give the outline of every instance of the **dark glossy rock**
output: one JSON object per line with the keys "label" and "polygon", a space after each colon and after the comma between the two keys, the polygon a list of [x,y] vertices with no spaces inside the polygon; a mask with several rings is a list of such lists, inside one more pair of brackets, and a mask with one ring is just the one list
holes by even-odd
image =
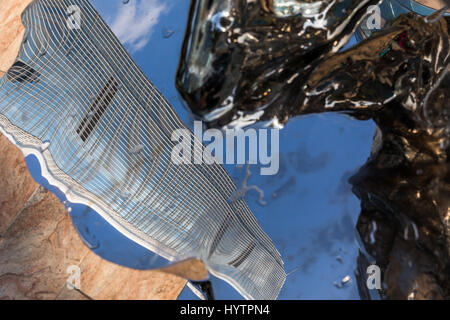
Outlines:
{"label": "dark glossy rock", "polygon": [[[310,113],[341,112],[361,120],[373,119],[378,126],[370,159],[351,180],[354,192],[361,200],[361,214],[357,225],[364,251],[358,260],[358,285],[363,298],[371,298],[367,292],[365,271],[368,265],[374,263],[380,266],[383,276],[382,299],[450,299],[450,58],[449,17],[443,17],[432,24],[413,14],[399,16],[384,29],[345,52],[339,52],[361,19],[368,6],[378,1],[321,1],[327,27],[323,29],[311,27],[311,23],[318,20],[301,14],[281,13],[274,7],[279,1],[199,1],[192,1],[191,17],[176,84],[193,113],[215,127],[248,125],[256,121],[272,121],[275,117],[278,123],[284,123],[291,117]],[[325,4],[331,4],[328,11],[324,11]],[[218,13],[221,19],[213,19]]]}
{"label": "dark glossy rock", "polygon": [[[281,8],[285,1],[275,0],[271,1],[263,0],[248,1],[244,0],[211,1],[201,0],[193,0],[191,4],[190,17],[176,81],[179,91],[194,114],[215,127],[229,124],[247,118],[267,120],[277,117],[280,122],[286,122],[289,116],[297,113],[305,98],[305,94],[300,94],[309,74],[323,61],[341,49],[351,36],[357,24],[363,17],[370,5],[378,4],[379,0],[349,1],[309,1],[301,9],[291,5],[292,13],[286,13]],[[290,2],[298,4],[298,0]]]}

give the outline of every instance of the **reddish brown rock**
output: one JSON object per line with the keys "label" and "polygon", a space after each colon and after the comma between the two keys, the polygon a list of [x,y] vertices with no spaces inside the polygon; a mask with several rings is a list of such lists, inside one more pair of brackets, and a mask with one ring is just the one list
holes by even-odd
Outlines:
{"label": "reddish brown rock", "polygon": [[0,181],[2,181],[2,186],[0,189],[0,234],[2,234],[11,223],[24,206],[33,193],[37,190],[38,186],[28,173],[26,165],[23,159],[23,155],[18,149],[13,147],[11,144],[4,136],[0,135]]}
{"label": "reddish brown rock", "polygon": [[[44,198],[39,202],[25,209],[19,214],[0,240],[0,299],[84,299],[88,297],[94,299],[175,299],[184,287],[185,281],[175,276],[155,271],[141,271],[128,269],[106,261],[97,256],[84,245],[73,226],[70,218],[64,207],[53,194],[46,192]],[[80,269],[80,291],[69,290],[66,283],[70,276],[69,270],[75,266]]]}
{"label": "reddish brown rock", "polygon": [[82,257],[87,254],[88,249],[83,246],[72,226],[70,219],[58,199],[48,192],[42,201],[24,210],[18,215],[13,223],[2,236],[0,244],[0,298],[27,299],[55,299],[63,287],[68,277],[66,270],[69,265],[78,265]]}
{"label": "reddish brown rock", "polygon": [[90,297],[94,299],[109,299],[119,300],[132,298],[137,299],[167,300],[177,298],[186,283],[180,278],[160,272],[131,270],[102,260],[92,252],[90,250],[80,264],[81,274],[81,291],[85,293]]}
{"label": "reddish brown rock", "polygon": [[8,70],[15,60],[17,56],[24,33],[24,27],[21,20],[21,14],[32,0],[0,0],[0,76],[2,76],[4,72]]}

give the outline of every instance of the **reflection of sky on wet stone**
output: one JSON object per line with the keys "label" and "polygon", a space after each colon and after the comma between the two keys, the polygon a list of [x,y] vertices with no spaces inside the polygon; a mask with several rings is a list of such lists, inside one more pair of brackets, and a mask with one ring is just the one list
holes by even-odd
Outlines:
{"label": "reflection of sky on wet stone", "polygon": [[[280,133],[280,170],[277,176],[260,176],[258,166],[253,166],[249,185],[256,185],[264,190],[267,206],[259,204],[259,193],[249,190],[246,200],[266,233],[273,239],[285,262],[286,273],[290,273],[280,295],[280,299],[341,299],[358,298],[354,273],[358,251],[354,235],[356,222],[360,211],[359,202],[351,192],[351,187],[345,182],[356,169],[363,165],[369,155],[374,129],[374,123],[353,120],[341,115],[332,114],[308,116],[291,120]],[[126,30],[117,31],[137,63],[172,104],[183,121],[192,129],[192,123],[180,100],[174,85],[174,80],[190,2],[183,0],[140,0],[147,3],[144,8],[138,0],[130,0],[128,4],[123,4],[121,0],[90,0],[108,23],[116,26],[126,21]],[[90,243],[96,253],[109,260],[135,268],[146,269],[163,265],[163,259],[154,257],[152,253],[127,239],[105,223],[95,212],[75,207],[71,214],[85,241]],[[239,295],[226,283],[212,278],[214,291],[217,299],[240,299]],[[245,177],[245,167],[225,166],[238,186]],[[353,281],[348,287],[338,288],[332,283],[339,283],[346,275],[350,275]],[[185,289],[180,299],[196,298],[189,290]],[[138,19],[148,17],[155,20],[151,23],[144,23]],[[123,11],[123,6],[136,6],[136,10]],[[160,11],[151,13],[151,4]]]}

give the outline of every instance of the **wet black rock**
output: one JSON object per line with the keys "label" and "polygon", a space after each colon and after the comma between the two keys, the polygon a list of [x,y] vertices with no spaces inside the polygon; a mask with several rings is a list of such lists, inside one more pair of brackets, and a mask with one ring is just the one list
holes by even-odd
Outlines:
{"label": "wet black rock", "polygon": [[350,38],[357,24],[364,16],[369,5],[378,4],[379,0],[309,1],[305,5],[295,1],[286,2],[278,0],[233,0],[219,1],[193,0],[191,3],[190,16],[184,43],[176,82],[179,90],[191,111],[198,117],[215,127],[219,127],[238,122],[248,124],[258,120],[270,120],[277,116],[278,122],[286,122],[289,116],[297,114],[305,99],[303,88],[309,75],[320,63],[340,50]]}
{"label": "wet black rock", "polygon": [[358,261],[357,279],[362,297],[369,298],[364,271],[371,263],[381,267],[383,284],[379,292],[383,299],[450,299],[450,36],[450,17],[428,19],[412,14],[399,16],[386,27],[345,52],[341,50],[363,18],[368,7],[379,1],[294,1],[260,0],[251,1],[237,0],[218,1],[192,0],[190,18],[177,77],[177,86],[191,111],[213,127],[244,126],[259,121],[270,121],[274,124],[287,122],[290,117],[312,113],[341,112],[361,120],[373,119],[377,125],[371,156],[366,164],[350,179],[354,192],[361,200],[361,213],[357,226],[362,243],[361,255]]}

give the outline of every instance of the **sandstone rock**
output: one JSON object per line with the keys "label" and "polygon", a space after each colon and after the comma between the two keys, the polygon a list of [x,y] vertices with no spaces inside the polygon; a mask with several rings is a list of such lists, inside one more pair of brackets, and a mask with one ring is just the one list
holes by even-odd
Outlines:
{"label": "sandstone rock", "polygon": [[10,143],[4,136],[0,135],[0,181],[2,181],[2,186],[0,189],[0,233],[1,235],[11,223],[38,187],[37,183],[32,178],[28,173],[26,165],[23,159],[23,155],[18,149],[13,147]]}
{"label": "sandstone rock", "polygon": [[[146,271],[132,270],[106,261],[97,256],[84,245],[73,226],[70,217],[58,199],[47,191],[43,200],[25,209],[19,214],[0,240],[0,299],[46,299],[79,298],[84,299],[88,297],[95,299],[171,299],[176,298],[184,287],[185,281],[175,276],[155,271]],[[70,279],[70,269],[77,266],[80,271],[80,291],[68,290],[66,282]]]}
{"label": "sandstone rock", "polygon": [[15,60],[24,34],[24,27],[21,21],[21,14],[26,7],[33,1],[31,0],[0,0],[0,67],[0,76],[2,76],[9,68]]}

